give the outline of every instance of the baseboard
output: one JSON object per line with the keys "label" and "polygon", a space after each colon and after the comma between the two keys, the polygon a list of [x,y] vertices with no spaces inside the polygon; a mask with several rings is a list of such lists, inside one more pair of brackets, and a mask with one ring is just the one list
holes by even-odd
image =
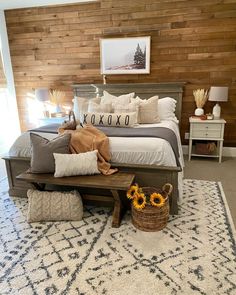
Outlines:
{"label": "baseboard", "polygon": [[[223,156],[230,157],[236,157],[236,147],[223,147]],[[184,145],[182,146],[183,152],[184,155],[188,155],[188,145]]]}

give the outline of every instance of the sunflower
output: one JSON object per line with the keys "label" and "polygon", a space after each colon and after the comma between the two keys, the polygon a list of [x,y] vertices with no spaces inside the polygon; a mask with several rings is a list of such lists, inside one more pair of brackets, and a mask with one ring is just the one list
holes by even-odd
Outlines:
{"label": "sunflower", "polygon": [[128,191],[127,190],[127,194],[126,194],[128,199],[134,199],[135,196],[138,195],[139,191],[139,189],[138,185],[132,185]]}
{"label": "sunflower", "polygon": [[150,196],[150,202],[152,206],[158,207],[162,207],[164,205],[165,201],[164,197],[161,194],[157,193],[152,193]]}
{"label": "sunflower", "polygon": [[135,195],[135,197],[133,199],[133,206],[138,210],[140,210],[144,208],[146,204],[146,198],[144,194],[142,193]]}

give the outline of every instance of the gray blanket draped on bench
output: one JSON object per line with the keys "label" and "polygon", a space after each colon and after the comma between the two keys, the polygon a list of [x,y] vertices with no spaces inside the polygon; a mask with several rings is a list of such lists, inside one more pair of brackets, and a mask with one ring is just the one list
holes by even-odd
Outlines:
{"label": "gray blanket draped on bench", "polygon": [[[177,140],[176,135],[173,130],[170,129],[165,127],[157,127],[137,128],[133,128],[111,127],[106,127],[96,126],[96,127],[109,137],[148,137],[161,138],[167,141],[168,141],[171,146],[175,156],[177,167],[181,167],[179,160],[179,155],[178,144]],[[58,132],[57,131],[60,125],[61,124],[51,124],[49,125],[48,125],[33,129],[29,130],[30,131],[40,132],[45,133],[52,133],[57,134]]]}

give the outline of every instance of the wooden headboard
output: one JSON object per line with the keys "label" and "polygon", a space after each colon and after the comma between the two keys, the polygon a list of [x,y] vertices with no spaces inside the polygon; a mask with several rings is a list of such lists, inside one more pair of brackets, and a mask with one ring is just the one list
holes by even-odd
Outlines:
{"label": "wooden headboard", "polygon": [[139,96],[140,98],[145,99],[149,98],[155,95],[157,95],[161,98],[168,96],[173,98],[177,101],[176,110],[176,115],[179,121],[181,120],[182,102],[183,90],[184,82],[178,82],[174,83],[170,82],[171,83],[139,83],[135,84],[131,83],[127,84],[76,84],[72,85],[74,93],[77,96],[88,98],[93,98],[97,96],[103,96],[103,90],[107,91],[111,94],[118,96],[124,94],[135,92],[135,95]]}

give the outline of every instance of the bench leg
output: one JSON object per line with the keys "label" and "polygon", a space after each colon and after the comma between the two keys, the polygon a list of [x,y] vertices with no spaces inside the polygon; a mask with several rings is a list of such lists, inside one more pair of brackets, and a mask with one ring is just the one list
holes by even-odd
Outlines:
{"label": "bench leg", "polygon": [[173,195],[173,191],[172,193],[169,200],[170,202],[170,214],[173,215],[178,215],[178,192],[174,192],[176,193]]}
{"label": "bench leg", "polygon": [[112,195],[115,201],[114,205],[113,216],[112,223],[112,227],[114,227],[118,228],[120,226],[121,220],[124,210],[122,202],[121,202],[119,194],[117,190],[111,190]]}

